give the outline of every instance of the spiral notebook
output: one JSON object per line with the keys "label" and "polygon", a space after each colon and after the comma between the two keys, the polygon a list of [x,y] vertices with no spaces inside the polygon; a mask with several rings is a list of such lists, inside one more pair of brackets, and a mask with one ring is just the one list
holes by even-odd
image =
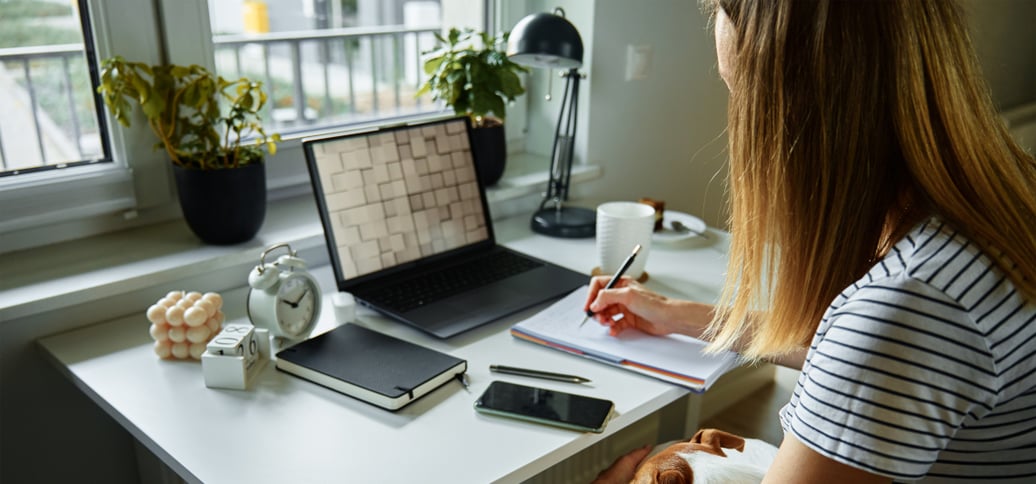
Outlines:
{"label": "spiral notebook", "polygon": [[737,364],[738,358],[735,353],[704,354],[706,342],[683,335],[654,336],[635,330],[627,330],[616,336],[609,336],[607,328],[593,321],[580,325],[585,315],[583,309],[588,287],[583,286],[542,311],[514,325],[510,330],[512,335],[520,339],[588,358],[682,386],[697,392],[705,391],[721,376]]}
{"label": "spiral notebook", "polygon": [[465,373],[467,364],[465,360],[354,324],[346,324],[279,352],[276,363],[278,369],[380,407],[396,411]]}

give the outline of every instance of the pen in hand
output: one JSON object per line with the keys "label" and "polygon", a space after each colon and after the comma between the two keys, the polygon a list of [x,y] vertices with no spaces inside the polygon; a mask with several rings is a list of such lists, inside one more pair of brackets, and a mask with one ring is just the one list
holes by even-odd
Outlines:
{"label": "pen in hand", "polygon": [[[612,289],[620,278],[621,278],[631,265],[642,247],[638,243],[633,249],[632,253],[628,256],[619,269],[613,276],[602,290]],[[594,316],[594,312],[589,309],[586,310],[586,315],[579,325],[580,329],[585,324],[588,319]]]}

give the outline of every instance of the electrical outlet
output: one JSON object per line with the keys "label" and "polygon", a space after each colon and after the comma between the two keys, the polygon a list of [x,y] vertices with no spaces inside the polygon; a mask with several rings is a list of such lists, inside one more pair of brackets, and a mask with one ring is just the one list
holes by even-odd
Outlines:
{"label": "electrical outlet", "polygon": [[647,44],[636,45],[628,44],[627,48],[626,81],[639,80],[646,79],[651,69],[653,53],[653,49],[651,45]]}

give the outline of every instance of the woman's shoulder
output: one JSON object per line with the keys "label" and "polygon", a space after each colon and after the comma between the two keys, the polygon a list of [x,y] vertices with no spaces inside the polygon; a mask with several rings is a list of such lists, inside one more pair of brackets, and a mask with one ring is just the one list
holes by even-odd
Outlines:
{"label": "woman's shoulder", "polygon": [[892,250],[870,270],[861,283],[903,284],[913,286],[922,285],[965,307],[972,307],[981,296],[998,286],[1011,285],[998,268],[989,254],[982,247],[950,224],[935,216],[920,223],[893,246]]}
{"label": "woman's shoulder", "polygon": [[931,218],[917,226],[897,243],[892,251],[869,271],[867,275],[842,294],[840,302],[844,304],[854,300],[876,300],[944,321],[952,320],[971,327],[974,332],[988,338],[1006,330],[1015,335],[1036,333],[1036,326],[1029,325],[1028,321],[1036,316],[1036,301],[1029,300],[996,264],[993,255],[951,225],[937,218]]}

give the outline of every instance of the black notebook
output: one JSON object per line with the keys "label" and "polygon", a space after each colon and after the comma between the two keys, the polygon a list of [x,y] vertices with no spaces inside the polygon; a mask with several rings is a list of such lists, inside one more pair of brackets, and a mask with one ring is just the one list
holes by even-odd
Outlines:
{"label": "black notebook", "polygon": [[464,373],[467,365],[465,360],[353,324],[346,324],[277,353],[276,368],[386,409],[397,410]]}

